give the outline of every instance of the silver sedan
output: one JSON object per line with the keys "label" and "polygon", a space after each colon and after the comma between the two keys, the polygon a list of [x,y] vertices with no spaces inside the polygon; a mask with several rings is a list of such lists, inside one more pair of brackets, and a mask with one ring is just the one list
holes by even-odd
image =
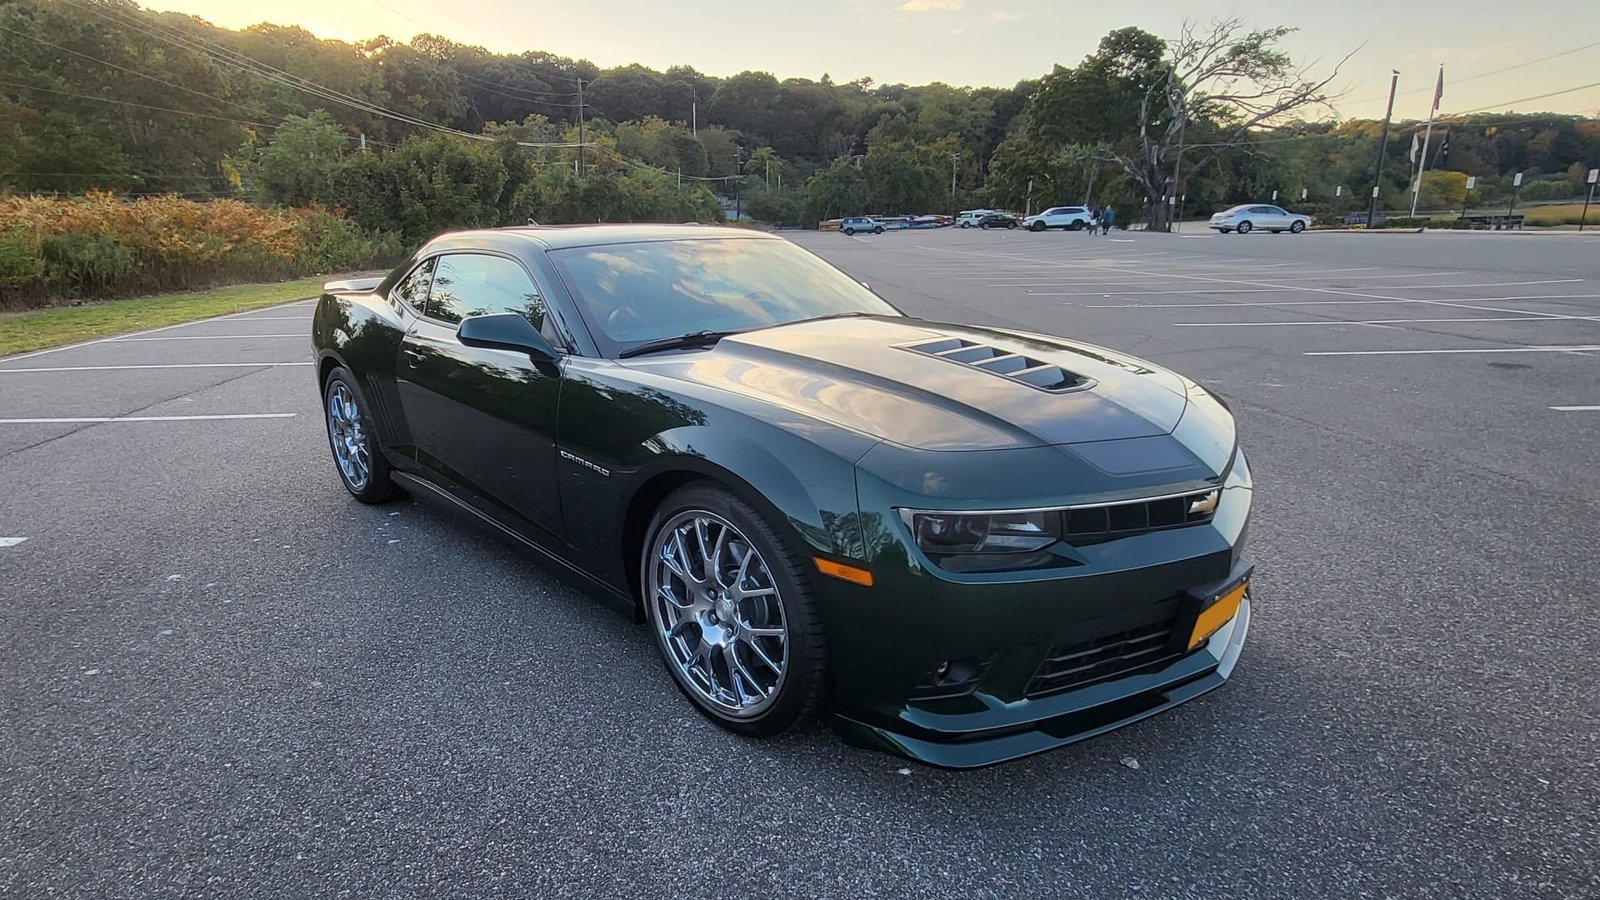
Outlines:
{"label": "silver sedan", "polygon": [[1278,233],[1285,231],[1298,234],[1310,226],[1311,216],[1290,213],[1274,205],[1252,205],[1241,205],[1216,214],[1211,217],[1208,227],[1222,233],[1237,232],[1243,235],[1257,229]]}

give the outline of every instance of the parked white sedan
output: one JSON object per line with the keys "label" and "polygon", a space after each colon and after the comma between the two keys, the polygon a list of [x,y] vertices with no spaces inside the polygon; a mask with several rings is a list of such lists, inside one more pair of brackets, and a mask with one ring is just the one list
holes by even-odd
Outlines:
{"label": "parked white sedan", "polygon": [[1216,214],[1211,217],[1208,227],[1223,233],[1237,232],[1243,235],[1257,229],[1278,233],[1285,231],[1298,234],[1311,224],[1311,216],[1290,213],[1275,205],[1241,205]]}

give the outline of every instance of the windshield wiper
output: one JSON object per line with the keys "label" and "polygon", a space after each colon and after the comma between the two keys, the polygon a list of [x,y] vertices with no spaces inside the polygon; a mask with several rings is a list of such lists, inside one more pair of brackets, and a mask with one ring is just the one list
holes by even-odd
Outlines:
{"label": "windshield wiper", "polygon": [[627,358],[665,350],[697,348],[712,346],[725,337],[741,333],[741,331],[722,331],[702,330],[667,338],[649,341],[625,349],[617,354],[617,358]]}

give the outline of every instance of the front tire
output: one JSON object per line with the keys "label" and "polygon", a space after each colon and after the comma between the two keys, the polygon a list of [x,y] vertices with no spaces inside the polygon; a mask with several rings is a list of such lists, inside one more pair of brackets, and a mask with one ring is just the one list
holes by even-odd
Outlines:
{"label": "front tire", "polygon": [[730,493],[710,484],[693,484],[672,493],[657,511],[648,530],[641,562],[641,584],[646,617],[665,666],[678,688],[707,718],[730,731],[752,737],[769,737],[811,720],[820,710],[827,677],[827,645],[810,587],[805,561],[756,509]]}
{"label": "front tire", "polygon": [[872,233],[876,235],[882,235],[886,230],[880,226],[873,229]]}
{"label": "front tire", "polygon": [[1290,233],[1295,234],[1299,234],[1303,232],[1305,227],[1304,222],[1297,221],[1292,223],[1289,229]]}
{"label": "front tire", "polygon": [[1006,228],[1008,230],[1013,230],[1017,227],[1017,223],[1014,221],[1007,223]]}
{"label": "front tire", "polygon": [[1240,235],[1248,234],[1253,228],[1252,223],[1248,221],[1244,221],[1239,223],[1236,230]]}
{"label": "front tire", "polygon": [[391,477],[391,467],[377,444],[376,433],[363,398],[352,374],[346,368],[338,367],[331,372],[324,386],[323,407],[330,445],[341,481],[355,499],[366,504],[378,504],[393,499],[402,493]]}

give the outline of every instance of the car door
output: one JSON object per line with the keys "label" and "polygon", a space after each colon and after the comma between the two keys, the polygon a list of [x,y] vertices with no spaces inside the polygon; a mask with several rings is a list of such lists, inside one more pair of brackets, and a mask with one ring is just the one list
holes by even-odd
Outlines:
{"label": "car door", "polygon": [[403,339],[396,367],[399,397],[412,434],[418,463],[504,521],[507,513],[533,527],[528,537],[555,546],[562,531],[556,472],[556,426],[560,387],[559,369],[535,364],[525,352],[464,346],[455,335],[458,324],[469,316],[510,312],[524,315],[559,348],[541,290],[521,263],[510,257],[478,251],[440,255],[421,315]]}
{"label": "car door", "polygon": [[1277,229],[1285,229],[1289,228],[1293,220],[1289,213],[1281,208],[1274,206],[1267,207],[1269,208],[1273,223],[1271,227]]}

